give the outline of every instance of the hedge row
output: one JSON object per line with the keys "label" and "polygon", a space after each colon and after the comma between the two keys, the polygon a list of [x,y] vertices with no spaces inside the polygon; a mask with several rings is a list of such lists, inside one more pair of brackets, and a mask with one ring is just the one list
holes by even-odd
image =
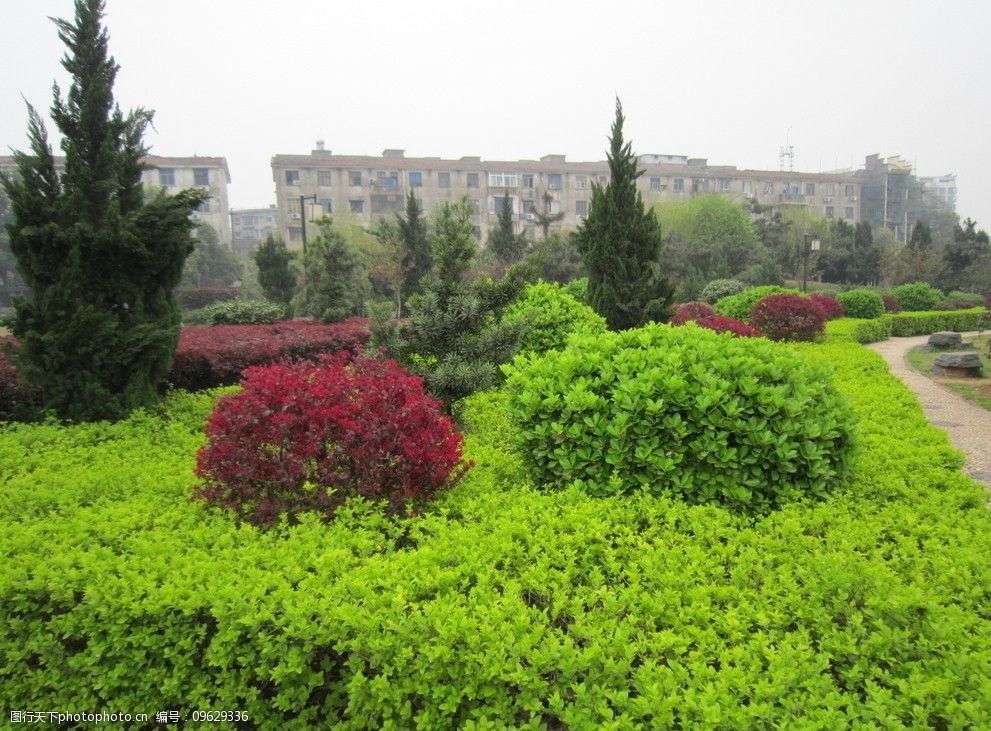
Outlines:
{"label": "hedge row", "polygon": [[0,462],[8,466],[0,506],[0,706],[5,708],[240,709],[259,728],[982,728],[991,716],[991,520],[982,488],[959,472],[963,459],[925,419],[917,402],[877,356],[852,343],[790,346],[812,360],[835,363],[837,384],[859,414],[864,450],[850,486],[823,503],[794,503],[759,519],[645,494],[599,499],[575,491],[543,492],[525,482],[518,459],[506,449],[508,427],[497,396],[482,394],[461,412],[473,429],[466,446],[476,466],[463,481],[420,516],[396,521],[366,503],[352,503],[329,525],[309,520],[265,533],[188,501],[195,455],[212,396],[173,394],[160,414],[139,413],[117,425],[13,425],[0,432]]}
{"label": "hedge row", "polygon": [[828,322],[826,326],[827,340],[850,340],[863,344],[882,341],[892,337],[926,335],[941,331],[967,332],[979,329],[985,310],[980,307],[966,310],[941,312],[905,312],[887,315],[873,319],[843,318]]}
{"label": "hedge row", "polygon": [[[368,341],[368,321],[363,318],[354,318],[328,325],[310,321],[287,321],[269,325],[239,325],[183,328],[178,347],[167,381],[176,388],[195,390],[237,383],[243,370],[252,365],[262,365],[283,359],[308,358],[318,354],[363,349]],[[40,395],[21,382],[4,353],[4,344],[16,345],[16,340],[9,338],[0,338],[0,419],[25,418]]]}

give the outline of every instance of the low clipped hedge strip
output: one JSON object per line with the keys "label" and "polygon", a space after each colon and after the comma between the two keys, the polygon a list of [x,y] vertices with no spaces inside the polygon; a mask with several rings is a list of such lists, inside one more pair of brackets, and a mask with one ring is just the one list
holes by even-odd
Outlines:
{"label": "low clipped hedge strip", "polygon": [[849,487],[824,502],[792,504],[757,520],[714,506],[692,506],[661,496],[590,497],[576,490],[535,491],[521,475],[520,459],[505,447],[510,428],[499,400],[481,393],[461,410],[469,429],[465,450],[477,465],[460,483],[415,518],[391,519],[364,501],[347,503],[329,525],[312,519],[268,532],[238,525],[188,500],[195,454],[216,395],[173,393],[162,409],[113,425],[14,425],[0,432],[0,462],[10,466],[0,498],[0,704],[7,708],[221,708],[243,710],[258,728],[872,728],[982,728],[991,714],[991,630],[987,614],[991,525],[984,490],[960,473],[961,459],[879,357],[852,343],[786,346],[810,361],[835,363],[834,379],[859,416],[863,450]]}
{"label": "low clipped hedge strip", "polygon": [[183,313],[183,322],[187,325],[224,325],[247,324],[273,324],[286,318],[286,307],[280,304],[266,301],[254,300],[233,300],[213,304],[197,310],[193,310]]}
{"label": "low clipped hedge strip", "polygon": [[862,344],[884,341],[891,337],[892,332],[890,318],[886,317],[872,319],[842,318],[827,322],[825,332],[827,341],[851,341]]}
{"label": "low clipped hedge strip", "polygon": [[941,331],[951,331],[964,332],[978,329],[984,311],[982,307],[964,310],[940,312],[903,312],[887,316],[891,324],[891,335],[896,336],[908,336],[923,335]]}

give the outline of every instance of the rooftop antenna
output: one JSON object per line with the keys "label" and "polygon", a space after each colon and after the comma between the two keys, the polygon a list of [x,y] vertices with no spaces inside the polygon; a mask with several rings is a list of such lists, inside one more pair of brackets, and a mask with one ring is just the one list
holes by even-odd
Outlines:
{"label": "rooftop antenna", "polygon": [[789,172],[793,171],[794,165],[794,148],[790,143],[790,135],[791,127],[789,127],[786,136],[786,145],[781,147],[779,153],[779,167],[781,172],[785,171],[785,165],[787,160],[788,170]]}

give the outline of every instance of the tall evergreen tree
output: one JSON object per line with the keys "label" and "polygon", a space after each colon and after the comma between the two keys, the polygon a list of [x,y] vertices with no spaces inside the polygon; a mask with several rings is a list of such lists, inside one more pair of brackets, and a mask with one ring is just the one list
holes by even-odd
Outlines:
{"label": "tall evergreen tree", "polygon": [[30,153],[16,152],[16,176],[2,180],[14,212],[14,222],[9,228],[11,248],[32,298],[17,302],[13,331],[22,344],[15,363],[24,377],[41,388],[44,406],[69,419],[84,420],[121,417],[134,407],[149,405],[157,399],[157,387],[168,370],[178,340],[180,317],[172,292],[180,280],[185,260],[192,250],[190,213],[207,195],[190,189],[173,196],[160,194],[146,202],[140,179],[146,150],[141,139],[153,113],[140,107],[125,116],[114,102],[112,88],[119,68],[108,52],[108,34],[102,24],[103,0],[76,0],[74,21],[55,20],[59,37],[69,49],[61,61],[72,81],[65,99],[56,84],[51,115],[62,136],[66,170],[60,177],[41,116],[28,105]]}
{"label": "tall evergreen tree", "polygon": [[305,255],[306,280],[302,294],[302,302],[298,310],[310,314],[324,322],[335,322],[363,312],[370,290],[367,274],[363,269],[357,252],[340,231],[336,230],[331,217],[325,217],[317,222],[320,233],[310,244]]}
{"label": "tall evergreen tree", "polygon": [[605,188],[593,182],[589,214],[576,232],[576,241],[584,260],[589,277],[588,303],[605,318],[611,329],[620,330],[636,327],[651,321],[667,321],[675,287],[660,273],[659,258],[662,242],[660,226],[652,210],[646,210],[640,193],[636,187],[636,179],[644,172],[638,169],[631,143],[624,143],[622,130],[624,119],[621,104],[617,97],[615,119],[611,129],[609,154],[610,181]]}
{"label": "tall evergreen tree", "polygon": [[487,246],[500,262],[507,264],[511,264],[520,260],[526,251],[526,235],[514,233],[514,228],[512,202],[507,189],[498,207],[496,227],[489,232]]}
{"label": "tall evergreen tree", "polygon": [[269,235],[254,254],[254,259],[258,269],[258,282],[266,299],[288,306],[296,292],[296,275],[292,268],[292,262],[293,256],[280,238]]}
{"label": "tall evergreen tree", "polygon": [[432,253],[428,235],[426,222],[419,202],[410,189],[406,201],[405,217],[396,214],[399,231],[403,244],[402,267],[404,273],[401,296],[402,301],[422,291],[422,279],[430,271],[432,264]]}
{"label": "tall evergreen tree", "polygon": [[917,220],[908,243],[908,247],[915,250],[922,250],[927,251],[932,248],[932,235],[931,230],[928,224],[921,220]]}
{"label": "tall evergreen tree", "polygon": [[243,267],[231,250],[220,243],[218,234],[210,224],[200,221],[195,224],[194,250],[186,260],[181,283],[182,287],[230,287],[243,276]]}

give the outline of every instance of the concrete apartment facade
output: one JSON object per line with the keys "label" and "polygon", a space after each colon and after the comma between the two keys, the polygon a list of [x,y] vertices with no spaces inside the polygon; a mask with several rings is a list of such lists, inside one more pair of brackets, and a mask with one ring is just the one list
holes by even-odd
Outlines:
{"label": "concrete apartment facade", "polygon": [[[226,157],[176,157],[148,156],[142,161],[150,167],[142,173],[141,182],[148,189],[164,188],[168,193],[173,194],[184,188],[202,188],[209,191],[211,198],[193,214],[194,219],[207,222],[216,230],[221,243],[229,247],[232,243],[228,189],[230,178]],[[0,170],[16,168],[14,157],[0,157]],[[57,171],[64,172],[64,157],[55,157]]]}
{"label": "concrete apartment facade", "polygon": [[[482,241],[495,223],[502,197],[508,192],[518,228],[535,237],[537,232],[534,211],[543,210],[545,193],[551,196],[550,212],[563,212],[565,217],[550,230],[575,229],[587,214],[593,183],[607,184],[609,173],[607,162],[568,162],[563,154],[549,154],[537,160],[487,161],[469,155],[456,160],[431,157],[406,157],[403,150],[388,149],[380,156],[335,155],[320,142],[308,155],[277,154],[272,159],[272,173],[276,188],[279,232],[290,248],[302,247],[302,217],[311,222],[322,215],[346,216],[366,224],[403,210],[405,197],[411,189],[428,213],[439,204],[467,195],[475,211],[476,236]],[[720,193],[740,202],[754,197],[763,205],[807,206],[818,217],[860,220],[860,180],[856,175],[745,170],[730,166],[712,166],[704,159],[675,155],[641,155],[638,159],[645,172],[637,182],[647,202],[677,201],[708,193]]]}
{"label": "concrete apartment facade", "polygon": [[249,255],[254,253],[267,236],[277,234],[278,230],[277,223],[278,213],[277,208],[273,205],[267,208],[230,210],[233,239],[233,250],[236,255]]}

